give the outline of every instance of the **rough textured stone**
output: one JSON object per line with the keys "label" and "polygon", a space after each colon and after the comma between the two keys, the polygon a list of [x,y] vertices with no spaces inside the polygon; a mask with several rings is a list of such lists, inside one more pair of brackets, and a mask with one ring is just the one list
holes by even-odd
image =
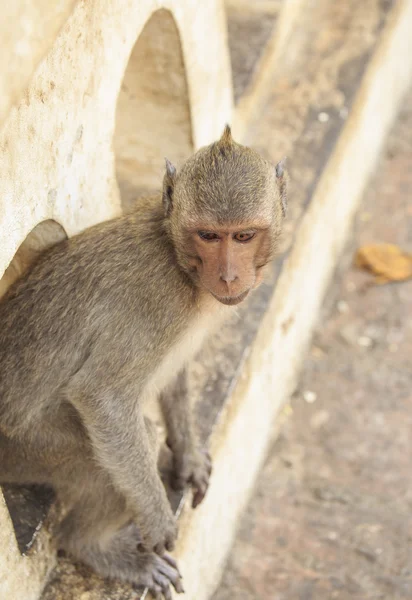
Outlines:
{"label": "rough textured stone", "polygon": [[266,6],[259,11],[251,7],[247,8],[241,3],[240,7],[237,3],[229,3],[227,7],[229,44],[233,76],[234,99],[236,104],[251,82],[253,75],[258,66],[266,45],[272,36],[276,21],[277,13],[273,10],[268,10]]}
{"label": "rough textured stone", "polygon": [[12,106],[17,104],[41,60],[54,43],[58,33],[73,9],[76,0],[60,0],[50,3],[45,0],[17,0],[3,6],[0,18],[0,38],[1,42],[0,65],[0,127],[2,126]]}

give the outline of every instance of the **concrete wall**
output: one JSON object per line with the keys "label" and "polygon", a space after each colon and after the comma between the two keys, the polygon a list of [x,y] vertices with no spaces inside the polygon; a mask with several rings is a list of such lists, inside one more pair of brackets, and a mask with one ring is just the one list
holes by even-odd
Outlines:
{"label": "concrete wall", "polygon": [[[93,224],[120,214],[137,190],[160,188],[165,155],[178,165],[192,150],[217,138],[232,115],[231,76],[226,40],[226,24],[221,0],[198,2],[194,0],[78,0],[62,0],[55,2],[17,0],[0,17],[0,296],[42,249]],[[4,600],[36,598],[52,561],[47,539],[41,536],[30,557],[19,557],[12,527],[0,491],[0,597]]]}

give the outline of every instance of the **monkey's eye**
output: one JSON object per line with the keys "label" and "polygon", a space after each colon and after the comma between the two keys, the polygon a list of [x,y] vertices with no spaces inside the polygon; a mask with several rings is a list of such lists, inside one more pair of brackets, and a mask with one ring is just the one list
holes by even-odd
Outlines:
{"label": "monkey's eye", "polygon": [[218,234],[214,232],[202,231],[198,231],[198,234],[200,238],[206,241],[211,241],[218,240],[219,238]]}
{"label": "monkey's eye", "polygon": [[236,233],[233,237],[236,241],[244,243],[249,241],[255,236],[255,232],[238,232],[240,233]]}

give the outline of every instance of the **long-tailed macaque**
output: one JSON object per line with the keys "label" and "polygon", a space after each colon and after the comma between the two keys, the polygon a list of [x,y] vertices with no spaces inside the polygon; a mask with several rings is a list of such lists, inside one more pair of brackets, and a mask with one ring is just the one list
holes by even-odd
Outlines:
{"label": "long-tailed macaque", "polygon": [[191,485],[195,507],[206,493],[211,468],[208,456],[198,446],[191,424],[184,368],[207,336],[262,280],[264,268],[274,256],[286,207],[286,176],[282,163],[272,166],[253,150],[234,142],[228,126],[219,141],[199,150],[178,172],[167,160],[162,195],[143,199],[132,213],[96,226],[43,252],[28,272],[13,284],[0,302],[0,482],[50,483],[69,509],[58,530],[58,545],[103,575],[146,586],[158,597],[171,598],[170,586],[183,591],[177,565],[165,551],[173,549],[178,530],[157,469],[156,437],[153,424],[143,416],[143,403],[156,396],[160,399],[173,458],[175,486]]}

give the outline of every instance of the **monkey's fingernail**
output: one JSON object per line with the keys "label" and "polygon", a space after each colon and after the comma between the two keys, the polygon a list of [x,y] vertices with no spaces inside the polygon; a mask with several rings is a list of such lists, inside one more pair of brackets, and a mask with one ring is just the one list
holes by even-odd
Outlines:
{"label": "monkey's fingernail", "polygon": [[175,586],[176,592],[180,594],[181,593],[185,593],[183,586],[180,581],[177,581]]}
{"label": "monkey's fingernail", "polygon": [[202,501],[204,497],[204,495],[203,493],[198,491],[199,492],[196,492],[193,498],[192,504],[192,508],[195,509]]}
{"label": "monkey's fingernail", "polygon": [[185,593],[184,590],[182,582],[180,580],[176,580],[173,584],[174,587],[177,593]]}

